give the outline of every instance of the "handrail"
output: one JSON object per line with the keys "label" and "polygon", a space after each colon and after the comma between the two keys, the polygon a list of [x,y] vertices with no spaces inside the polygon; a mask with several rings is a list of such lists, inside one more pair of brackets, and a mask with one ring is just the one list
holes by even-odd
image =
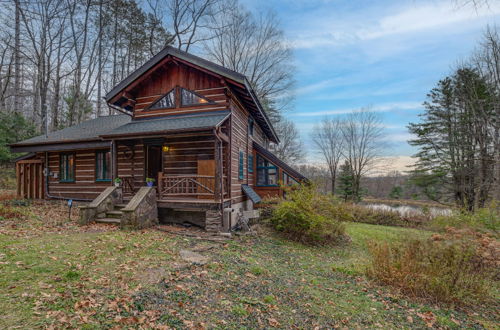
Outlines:
{"label": "handrail", "polygon": [[[216,185],[216,177],[208,175],[183,175],[185,174],[177,175],[166,175],[159,171],[158,176],[158,189],[159,199],[170,196],[202,198],[209,198],[211,197],[215,199]],[[224,180],[226,180],[227,176],[223,176]],[[226,194],[225,188],[223,193]]]}

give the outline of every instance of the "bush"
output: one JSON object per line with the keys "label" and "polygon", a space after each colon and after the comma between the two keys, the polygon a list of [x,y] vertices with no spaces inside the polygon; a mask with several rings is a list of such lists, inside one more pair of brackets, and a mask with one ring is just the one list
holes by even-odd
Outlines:
{"label": "bush", "polygon": [[430,240],[408,240],[400,244],[370,243],[371,264],[367,270],[367,275],[378,282],[398,288],[407,295],[424,298],[437,302],[453,303],[460,305],[470,305],[493,298],[494,286],[498,287],[500,259],[500,247],[498,241],[488,236],[480,234],[466,234],[454,232],[449,232],[444,235],[436,235]]}
{"label": "bush", "polygon": [[313,187],[304,185],[287,192],[287,200],[280,202],[274,209],[270,218],[270,222],[274,229],[284,234],[291,239],[307,244],[318,245],[335,244],[345,238],[345,228],[339,219],[346,218],[344,207],[337,207],[341,204],[330,196],[319,194]]}
{"label": "bush", "polygon": [[375,209],[370,208],[365,206],[352,204],[349,207],[353,222],[359,222],[371,224],[390,226],[410,227],[413,228],[420,227],[427,223],[430,219],[429,215],[412,213],[412,214],[403,215],[396,211]]}
{"label": "bush", "polygon": [[497,236],[500,229],[500,210],[499,205],[495,202],[493,202],[487,207],[476,210],[474,213],[468,212],[455,212],[448,216],[439,216],[432,220],[431,226],[436,229],[443,229],[447,227],[464,228],[471,228],[477,230],[487,230],[495,232]]}

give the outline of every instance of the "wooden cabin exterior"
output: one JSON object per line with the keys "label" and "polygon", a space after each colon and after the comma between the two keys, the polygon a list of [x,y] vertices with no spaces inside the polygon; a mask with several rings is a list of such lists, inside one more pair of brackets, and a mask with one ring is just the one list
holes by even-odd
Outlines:
{"label": "wooden cabin exterior", "polygon": [[[33,197],[26,192],[37,191],[36,197],[69,199],[87,201],[93,200],[118,178],[122,180],[123,195],[126,200],[132,198],[149,177],[155,180],[160,220],[175,222],[180,219],[203,225],[202,210],[220,209],[221,222],[227,230],[233,225],[240,212],[253,209],[253,204],[267,196],[282,196],[281,182],[300,182],[305,178],[268,151],[269,143],[279,143],[278,137],[245,76],[195,56],[170,47],[166,48],[121,82],[106,95],[108,105],[118,111],[120,115],[99,117],[68,128],[11,145],[12,151],[32,153],[17,164],[20,197]],[[23,170],[31,161],[37,169],[35,174]],[[223,209],[228,212],[227,219],[222,219]]]}

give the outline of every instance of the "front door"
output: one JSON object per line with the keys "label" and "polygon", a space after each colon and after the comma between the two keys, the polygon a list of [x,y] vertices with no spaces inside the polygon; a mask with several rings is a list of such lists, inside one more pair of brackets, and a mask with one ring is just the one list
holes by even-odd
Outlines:
{"label": "front door", "polygon": [[146,178],[153,178],[155,181],[156,186],[158,182],[158,173],[162,171],[162,150],[161,146],[149,145],[146,148]]}

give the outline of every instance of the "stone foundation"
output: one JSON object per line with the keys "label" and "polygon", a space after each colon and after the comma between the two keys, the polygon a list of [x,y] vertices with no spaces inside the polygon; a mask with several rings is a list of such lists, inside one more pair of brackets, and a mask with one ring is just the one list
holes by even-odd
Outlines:
{"label": "stone foundation", "polygon": [[218,210],[208,210],[210,211],[206,211],[205,229],[209,232],[218,232],[222,230],[222,213]]}

